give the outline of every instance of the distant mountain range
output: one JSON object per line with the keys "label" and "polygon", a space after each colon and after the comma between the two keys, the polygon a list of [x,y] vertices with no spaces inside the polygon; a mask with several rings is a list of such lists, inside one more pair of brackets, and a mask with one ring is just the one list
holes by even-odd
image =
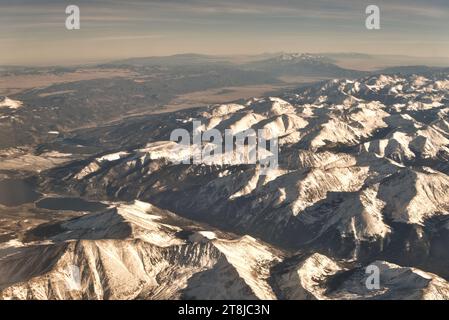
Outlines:
{"label": "distant mountain range", "polygon": [[[168,67],[196,65],[220,65],[233,66],[248,70],[262,71],[274,76],[302,76],[335,78],[348,78],[359,77],[370,74],[395,73],[408,74],[440,71],[444,72],[449,69],[449,59],[445,60],[442,58],[438,61],[443,64],[446,62],[446,67],[429,66],[416,64],[420,58],[415,58],[399,56],[379,56],[353,53],[329,54],[285,53],[279,53],[277,54],[270,54],[240,57],[243,62],[236,64],[237,59],[229,56],[215,56],[196,54],[182,54],[164,57],[153,57],[133,58],[111,62],[112,65],[151,66],[163,66]],[[415,64],[398,65],[370,71],[362,71],[354,69],[349,69],[338,66],[338,61],[347,59],[359,59],[367,61],[379,59],[389,59],[394,61],[402,59],[410,63],[412,62]]]}

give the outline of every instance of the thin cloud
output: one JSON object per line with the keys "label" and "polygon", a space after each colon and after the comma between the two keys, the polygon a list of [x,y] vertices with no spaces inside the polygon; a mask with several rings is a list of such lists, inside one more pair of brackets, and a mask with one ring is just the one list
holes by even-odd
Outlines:
{"label": "thin cloud", "polygon": [[100,36],[96,37],[86,39],[88,40],[93,41],[105,41],[130,40],[152,39],[158,39],[166,37],[163,35],[159,35],[153,34],[155,35],[137,35],[107,36]]}

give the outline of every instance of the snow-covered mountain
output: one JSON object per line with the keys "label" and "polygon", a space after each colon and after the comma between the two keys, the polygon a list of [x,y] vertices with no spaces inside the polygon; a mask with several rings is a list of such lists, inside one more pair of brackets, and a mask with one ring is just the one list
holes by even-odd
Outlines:
{"label": "snow-covered mountain", "polygon": [[143,202],[137,201],[129,204],[116,204],[106,211],[88,215],[51,226],[55,232],[15,249],[7,245],[0,249],[4,253],[0,263],[0,297],[4,299],[18,298],[23,299],[171,299],[175,298],[232,299],[272,299],[276,297],[268,282],[271,265],[280,261],[283,253],[248,236],[239,237],[217,231],[205,230],[199,225]]}
{"label": "snow-covered mountain", "polygon": [[[287,254],[249,236],[240,237],[214,230],[204,230],[201,226],[144,202],[136,201],[132,203],[111,204],[109,210],[88,215],[51,226],[52,232],[47,233],[45,238],[36,238],[32,243],[6,244],[1,249],[0,298],[5,299],[239,299],[316,299],[393,298],[438,299],[446,297],[449,292],[449,283],[436,275],[411,268],[404,268],[382,261],[373,262],[382,271],[382,278],[385,282],[382,293],[371,292],[361,285],[367,276],[361,266],[349,266],[320,254],[306,255],[300,254],[284,260]],[[327,290],[323,283],[335,281],[331,290]]]}
{"label": "snow-covered mountain", "polygon": [[[154,120],[144,117],[89,131],[90,143],[115,147],[83,160],[69,163],[43,173],[39,176],[39,188],[42,193],[77,196],[110,203],[110,209],[53,225],[49,236],[20,246],[14,243],[2,249],[0,290],[3,298],[166,298],[361,299],[449,299],[449,254],[446,250],[449,240],[449,74],[436,73],[432,75],[380,75],[351,80],[342,79],[323,82],[276,97],[253,98],[245,102],[213,106],[198,110],[183,111]],[[258,165],[238,164],[177,164],[187,155],[173,152],[175,143],[167,138],[175,128],[192,129],[193,121],[201,121],[203,131],[214,129],[238,134],[250,128],[264,130],[265,138],[279,138],[279,167],[264,173]],[[69,295],[63,290],[65,269],[70,263],[81,266],[81,290]],[[374,264],[380,271],[380,290],[368,290],[364,284],[367,276],[364,268]],[[71,138],[86,141],[86,133],[80,132]],[[286,60],[309,60],[308,56],[285,57]],[[33,270],[23,261],[33,259]]]}
{"label": "snow-covered mountain", "polygon": [[17,109],[19,108],[24,104],[20,101],[11,99],[7,97],[0,96],[0,109],[2,108]]}
{"label": "snow-covered mountain", "polygon": [[248,63],[246,67],[253,69],[269,72],[276,75],[316,76],[321,77],[355,77],[363,75],[367,73],[360,71],[345,69],[336,65],[332,59],[321,55],[304,53],[282,53],[280,55],[261,60]]}

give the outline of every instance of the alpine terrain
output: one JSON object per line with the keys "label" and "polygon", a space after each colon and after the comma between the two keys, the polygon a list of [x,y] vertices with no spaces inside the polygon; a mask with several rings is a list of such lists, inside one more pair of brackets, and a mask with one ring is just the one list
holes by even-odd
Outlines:
{"label": "alpine terrain", "polygon": [[[0,184],[0,189],[7,191],[11,183],[20,184],[21,195],[12,203],[0,205],[0,299],[449,299],[449,107],[449,73],[445,70],[428,70],[420,73],[406,72],[364,73],[341,69],[324,58],[305,55],[283,56],[245,65],[260,73],[315,72],[339,78],[285,90],[278,94],[162,114],[139,114],[94,126],[73,129],[53,132],[49,117],[44,127],[52,139],[32,139],[39,144],[2,149],[1,175],[9,184]],[[236,135],[249,129],[260,130],[266,139],[278,138],[278,166],[265,171],[259,164],[215,162],[187,163],[191,153],[179,152],[178,143],[169,138],[175,129],[184,129],[193,134],[194,121],[201,123],[200,131],[218,130],[224,136],[226,128]],[[0,123],[14,116],[19,123],[27,105],[15,96],[0,100]],[[41,103],[49,103],[49,96],[41,95]],[[207,148],[212,143],[204,140],[200,147]],[[79,99],[72,91],[71,100]]]}

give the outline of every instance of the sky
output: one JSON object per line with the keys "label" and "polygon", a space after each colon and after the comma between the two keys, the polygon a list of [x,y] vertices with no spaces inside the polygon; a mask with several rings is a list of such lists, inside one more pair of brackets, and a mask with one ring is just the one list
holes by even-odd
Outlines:
{"label": "sky", "polygon": [[[125,1],[107,0],[0,0],[0,65],[36,65],[73,64],[104,61],[133,57],[168,55],[182,53],[196,53],[226,55],[233,54],[253,54],[279,52],[355,52],[375,54],[392,54],[425,57],[449,57],[449,0],[225,0],[129,0]],[[81,13],[81,30],[67,30],[65,26],[66,15],[65,8],[69,5],[78,5]],[[368,30],[365,26],[367,5],[377,5],[380,9],[381,30]]]}

